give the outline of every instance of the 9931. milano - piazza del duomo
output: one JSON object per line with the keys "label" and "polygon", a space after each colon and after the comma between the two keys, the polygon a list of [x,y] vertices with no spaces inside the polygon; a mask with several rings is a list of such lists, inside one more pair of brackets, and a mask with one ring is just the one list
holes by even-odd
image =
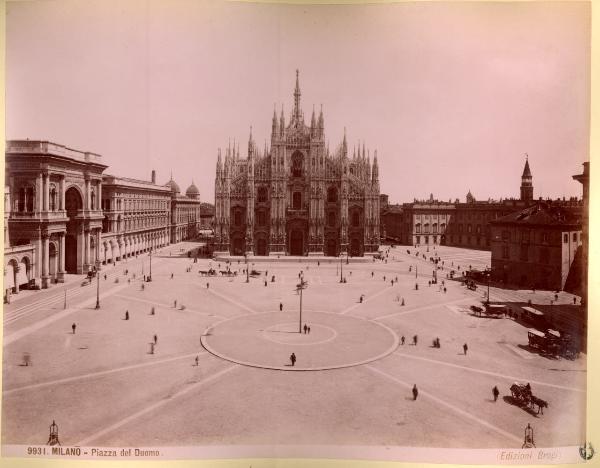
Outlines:
{"label": "9931. milano - piazza del duomo", "polygon": [[250,132],[247,159],[240,159],[239,148],[228,146],[223,157],[219,148],[216,170],[215,189],[215,253],[270,255],[319,255],[336,256],[343,252],[355,257],[377,253],[380,241],[380,193],[377,154],[375,150],[372,163],[364,145],[349,158],[345,131],[342,142],[331,152],[326,144],[324,118],[322,108],[317,118],[313,107],[310,125],[306,124],[300,102],[301,94],[297,70],[293,110],[287,126],[282,107],[279,119],[275,109],[272,116],[271,147],[259,150]]}

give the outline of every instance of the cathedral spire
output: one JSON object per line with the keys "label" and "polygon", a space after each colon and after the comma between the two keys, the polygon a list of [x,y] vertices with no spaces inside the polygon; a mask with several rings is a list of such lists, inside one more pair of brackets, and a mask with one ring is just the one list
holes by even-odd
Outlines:
{"label": "cathedral spire", "polygon": [[283,135],[285,130],[285,126],[284,107],[282,103],[280,118],[280,132],[283,137]]}
{"label": "cathedral spire", "polygon": [[375,184],[379,182],[378,173],[378,171],[377,150],[375,150],[374,153],[374,157],[372,171],[372,184]]}
{"label": "cathedral spire", "polygon": [[346,131],[346,127],[344,127],[344,133],[342,145],[342,155],[345,157],[347,154],[347,146]]}
{"label": "cathedral spire", "polygon": [[311,120],[311,133],[313,133],[316,127],[315,110],[313,104],[313,108]]}
{"label": "cathedral spire", "polygon": [[278,132],[279,132],[278,121],[276,113],[276,107],[274,103],[274,109],[272,123],[272,138],[277,136]]}
{"label": "cathedral spire", "polygon": [[299,71],[297,68],[296,73],[296,83],[294,93],[294,104],[293,119],[297,122],[301,121],[300,120],[300,113],[301,115],[300,106],[300,101],[301,93],[299,83]]}

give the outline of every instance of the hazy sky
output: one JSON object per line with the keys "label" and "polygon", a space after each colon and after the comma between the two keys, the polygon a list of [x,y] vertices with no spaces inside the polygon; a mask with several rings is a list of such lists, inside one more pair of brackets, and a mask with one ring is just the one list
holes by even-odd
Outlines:
{"label": "hazy sky", "polygon": [[392,202],[404,202],[433,195],[440,199],[463,198],[469,189],[479,199],[518,196],[525,152],[529,154],[535,196],[581,196],[581,185],[571,179],[589,158],[589,74],[590,8],[588,3],[434,3],[354,6],[300,6],[188,1],[56,1],[7,3],[6,138],[46,139],[77,149],[101,153],[112,174],[147,179],[155,168],[161,183],[168,181],[170,170],[183,191],[194,178],[204,201],[213,202],[217,147],[226,147],[229,139],[240,141],[240,154],[245,158],[250,124],[259,147],[269,138],[274,104],[284,107],[287,121],[292,108],[295,68],[299,68],[302,102],[307,124],[313,107],[323,105],[326,137],[332,150],[340,143],[346,126],[350,150],[359,140],[378,152],[382,193],[388,193]]}

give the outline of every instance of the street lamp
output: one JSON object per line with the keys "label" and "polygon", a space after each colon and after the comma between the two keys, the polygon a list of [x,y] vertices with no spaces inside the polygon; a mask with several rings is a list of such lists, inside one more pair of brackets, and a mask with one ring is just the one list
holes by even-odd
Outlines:
{"label": "street lamp", "polygon": [[340,253],[340,283],[343,283],[343,253],[344,252]]}
{"label": "street lamp", "polygon": [[152,281],[152,248],[150,248],[149,256],[150,260],[149,265],[149,276],[147,277],[147,281],[150,282]]}
{"label": "street lamp", "polygon": [[302,291],[307,288],[308,282],[303,280],[303,274],[301,271],[300,276],[300,282],[301,283],[297,284],[296,291],[299,292],[300,296],[300,301],[299,320],[299,333],[302,333]]}
{"label": "street lamp", "polygon": [[100,263],[98,260],[96,263],[96,267],[97,287],[97,295],[95,309],[100,309],[100,301],[99,292],[100,276],[99,269],[100,271],[99,265],[100,267]]}
{"label": "street lamp", "polygon": [[486,267],[487,275],[487,302],[488,306],[490,302],[490,285],[491,273],[491,269],[487,269]]}
{"label": "street lamp", "polygon": [[246,281],[246,283],[249,283],[249,273],[248,262],[248,258],[247,254],[244,254],[245,259],[246,271],[247,276]]}

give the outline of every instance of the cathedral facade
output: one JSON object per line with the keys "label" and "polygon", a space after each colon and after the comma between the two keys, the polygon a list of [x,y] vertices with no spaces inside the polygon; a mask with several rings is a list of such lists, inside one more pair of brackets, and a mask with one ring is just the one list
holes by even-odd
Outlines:
{"label": "cathedral facade", "polygon": [[300,104],[301,95],[297,70],[293,110],[287,125],[282,109],[278,119],[275,109],[273,114],[270,147],[258,148],[250,132],[246,159],[240,158],[239,148],[228,146],[223,155],[218,149],[215,185],[215,250],[217,254],[246,255],[338,256],[342,254],[361,256],[377,253],[380,238],[379,175],[376,150],[372,162],[363,145],[349,157],[345,130],[343,140],[332,153],[326,143],[322,108],[317,119],[313,108],[310,125],[306,124]]}

